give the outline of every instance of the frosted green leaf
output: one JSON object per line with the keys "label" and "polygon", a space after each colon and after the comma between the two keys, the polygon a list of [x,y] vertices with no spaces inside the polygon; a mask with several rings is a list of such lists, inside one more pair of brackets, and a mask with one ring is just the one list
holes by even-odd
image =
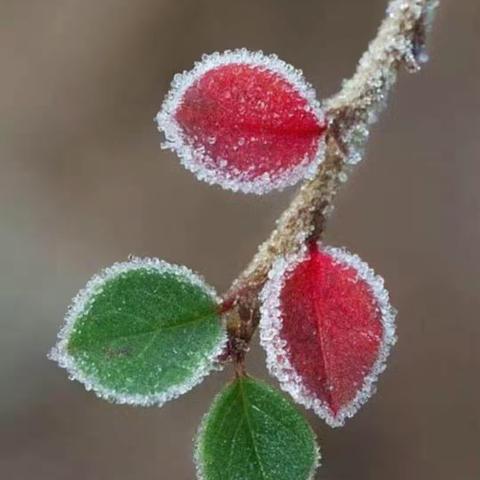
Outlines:
{"label": "frosted green leaf", "polygon": [[238,379],[223,390],[216,398],[201,424],[198,435],[196,449],[197,475],[200,480],[305,480],[312,479],[318,463],[319,456],[313,432],[306,421],[291,403],[281,393],[262,382],[247,377]]}
{"label": "frosted green leaf", "polygon": [[75,297],[66,317],[65,325],[59,334],[59,341],[49,355],[69,372],[70,378],[78,380],[89,390],[94,390],[99,396],[115,402],[137,405],[160,405],[190,390],[216,365],[216,360],[223,349],[226,337],[218,311],[218,299],[214,291],[198,276],[185,267],[176,266],[156,259],[134,259],[127,262],[115,264],[92,278],[84,289]]}

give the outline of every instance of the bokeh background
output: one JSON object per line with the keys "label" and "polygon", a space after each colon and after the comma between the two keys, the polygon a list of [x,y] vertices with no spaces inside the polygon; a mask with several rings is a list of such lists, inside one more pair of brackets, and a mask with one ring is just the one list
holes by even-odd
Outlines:
{"label": "bokeh background", "polygon": [[[202,53],[242,46],[274,53],[303,70],[323,98],[335,92],[342,78],[349,76],[384,14],[385,0],[135,0],[0,0],[0,478],[12,480],[102,479],[194,480],[191,438],[212,397],[232,374],[228,368],[175,402],[161,408],[144,409],[110,405],[67,379],[65,372],[46,359],[70,299],[95,271],[129,255],[156,256],[197,269],[222,292],[247,262],[293,194],[293,190],[260,198],[229,193],[199,182],[180,166],[173,154],[159,150],[160,138],[152,121],[174,73],[189,68]],[[480,3],[476,0],[442,0],[430,45],[431,61],[418,76],[403,74],[388,109],[373,132],[366,158],[340,196],[326,236],[329,243],[348,246],[384,276],[398,310],[399,340],[375,397],[342,429],[333,430],[308,413],[325,457],[317,478],[325,480],[474,480],[480,477],[480,320],[479,316],[480,240],[480,114]],[[261,349],[255,347],[248,363],[252,372],[267,379]]]}

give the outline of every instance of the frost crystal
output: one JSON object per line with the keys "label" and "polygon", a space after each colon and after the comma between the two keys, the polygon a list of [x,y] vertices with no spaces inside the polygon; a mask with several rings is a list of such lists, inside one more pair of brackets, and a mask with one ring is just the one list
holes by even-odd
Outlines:
{"label": "frost crystal", "polygon": [[[283,389],[291,394],[296,401],[313,410],[331,426],[342,426],[346,418],[352,417],[373,393],[378,375],[383,371],[390,348],[395,342],[395,311],[390,305],[388,292],[384,289],[383,279],[375,274],[359,257],[344,250],[317,244],[314,250],[305,248],[297,254],[278,259],[272,268],[261,295],[260,340],[267,353],[267,365],[270,371],[279,381]],[[318,255],[325,257],[320,264],[320,269],[313,277],[308,269],[303,268],[318,250]],[[293,305],[289,303],[288,295],[292,296]],[[292,291],[292,281],[298,284]]]}
{"label": "frost crystal", "polygon": [[272,55],[241,49],[203,56],[191,71],[175,75],[171,88],[156,119],[159,130],[164,132],[166,140],[164,147],[176,151],[184,166],[196,174],[199,179],[234,191],[261,194],[295,184],[301,179],[312,177],[323,158],[324,134],[326,123],[322,110],[311,86],[305,81],[301,72]]}
{"label": "frost crystal", "polygon": [[330,117],[335,117],[340,134],[338,139],[345,150],[347,163],[356,164],[362,159],[364,146],[368,138],[370,125],[376,122],[379,114],[385,106],[388,95],[395,82],[399,63],[403,63],[411,71],[417,71],[428,58],[425,49],[425,34],[430,28],[434,13],[439,2],[435,0],[394,0],[388,6],[387,15],[375,39],[361,58],[355,74],[352,78],[344,82],[340,93],[326,102],[326,109]]}
{"label": "frost crystal", "polygon": [[[155,405],[160,406],[193,388],[213,369],[218,367],[216,360],[225,348],[226,334],[214,317],[219,300],[215,292],[201,277],[185,267],[175,265],[156,259],[131,257],[127,262],[117,263],[94,276],[76,296],[68,310],[63,327],[58,335],[58,342],[48,356],[68,371],[70,379],[81,381],[87,390],[92,390],[100,397],[117,403],[146,406]],[[212,311],[211,321],[199,324],[196,329],[182,317],[177,322],[167,314],[169,324],[162,324],[165,320],[160,309],[169,307],[169,312],[184,314],[195,313],[195,301],[202,302],[202,312]],[[152,279],[158,278],[165,283],[163,302],[158,301],[162,293],[145,289],[145,277],[131,278],[133,272],[140,272]],[[83,338],[83,343],[72,353],[71,342],[75,335]],[[171,301],[185,298],[183,310],[179,310]],[[172,370],[171,352],[180,364],[177,371]],[[149,284],[162,289],[162,283],[153,281]],[[112,286],[122,278],[125,284]],[[99,302],[105,303],[105,307],[99,306]],[[157,348],[165,347],[161,353]]]}

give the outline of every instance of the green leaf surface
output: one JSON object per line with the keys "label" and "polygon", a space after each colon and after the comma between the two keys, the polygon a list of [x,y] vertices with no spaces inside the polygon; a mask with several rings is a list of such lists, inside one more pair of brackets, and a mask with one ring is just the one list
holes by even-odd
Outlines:
{"label": "green leaf surface", "polygon": [[116,402],[140,405],[159,405],[191,389],[213,368],[225,342],[225,334],[218,311],[218,300],[213,290],[187,268],[175,266],[156,259],[133,259],[128,262],[116,264],[91,279],[84,290],[77,295],[67,315],[65,325],[59,335],[59,342],[49,355],[69,371],[71,377],[84,383],[88,390],[92,389],[100,396]]}
{"label": "green leaf surface", "polygon": [[313,478],[319,457],[314,434],[304,418],[296,409],[281,393],[262,382],[247,377],[243,377],[230,384],[216,397],[199,430],[196,448],[196,455],[198,478],[204,480],[305,480]]}

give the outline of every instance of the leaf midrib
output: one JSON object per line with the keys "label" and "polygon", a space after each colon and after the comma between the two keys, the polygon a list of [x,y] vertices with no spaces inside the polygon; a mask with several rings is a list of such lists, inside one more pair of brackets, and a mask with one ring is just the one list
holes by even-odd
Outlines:
{"label": "leaf midrib", "polygon": [[[311,298],[313,298],[313,305],[316,318],[317,333],[318,335],[320,345],[319,348],[321,357],[323,361],[324,368],[326,381],[329,382],[330,380],[330,366],[329,362],[327,358],[325,341],[324,336],[324,323],[323,318],[319,310],[316,296],[314,291],[312,295],[311,293]],[[330,408],[333,400],[332,395],[330,391],[325,388],[326,392],[327,402]],[[320,268],[316,262],[315,264],[316,276],[318,276],[318,272]],[[312,291],[314,288],[312,285]]]}
{"label": "leaf midrib", "polygon": [[[210,312],[207,314],[202,314],[202,315],[181,323],[173,325],[162,326],[142,332],[137,332],[126,335],[113,335],[103,339],[96,339],[89,341],[89,348],[82,347],[82,349],[91,349],[90,347],[96,347],[112,341],[139,337],[147,335],[153,335],[154,337],[158,336],[161,332],[166,331],[173,330],[193,324],[215,315],[215,312]],[[141,317],[131,313],[125,312],[120,312],[111,312],[115,315],[122,315],[136,318],[142,321]],[[108,311],[105,315],[109,315]]]}
{"label": "leaf midrib", "polygon": [[265,473],[263,465],[260,459],[260,455],[259,455],[253,435],[253,431],[250,417],[248,411],[247,404],[248,402],[244,390],[243,383],[244,379],[239,379],[238,382],[241,395],[241,399],[243,412],[245,417],[247,429],[249,434],[257,463],[258,463],[263,480],[269,480]]}

